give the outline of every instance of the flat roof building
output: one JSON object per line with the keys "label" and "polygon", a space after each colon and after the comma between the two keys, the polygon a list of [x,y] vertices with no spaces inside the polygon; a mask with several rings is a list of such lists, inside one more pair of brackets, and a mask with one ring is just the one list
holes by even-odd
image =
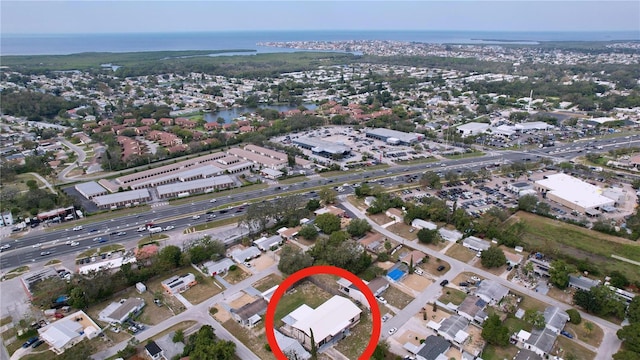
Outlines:
{"label": "flat roof building", "polygon": [[183,292],[187,290],[192,286],[197,284],[194,274],[189,273],[181,276],[173,276],[170,278],[161,282],[162,287],[170,294],[177,294]]}
{"label": "flat roof building", "polygon": [[222,175],[213,177],[190,181],[181,182],[165,185],[158,186],[156,189],[159,197],[164,199],[176,197],[180,194],[184,193],[195,194],[211,191],[226,189],[233,187],[235,184],[234,180],[228,175]]}
{"label": "flat roof building", "polygon": [[347,330],[355,325],[359,322],[362,311],[352,302],[346,298],[336,295],[314,309],[305,304],[302,305],[283,318],[283,321],[291,331],[292,336],[302,343],[303,346],[311,347],[311,330],[314,335],[315,345],[319,347],[331,341],[339,339],[345,335]]}
{"label": "flat roof building", "polygon": [[299,137],[292,140],[293,143],[303,148],[310,150],[315,154],[325,157],[340,156],[344,156],[350,154],[351,148],[343,144],[330,142],[328,141],[313,138],[305,137]]}
{"label": "flat roof building", "polygon": [[114,207],[125,207],[130,206],[137,203],[143,203],[151,200],[150,192],[146,189],[139,189],[137,190],[125,191],[107,195],[97,196],[91,200],[101,209],[108,209]]}
{"label": "flat roof building", "polygon": [[227,153],[243,159],[249,161],[266,168],[277,169],[287,165],[288,162],[287,159],[276,159],[266,156],[262,155],[259,153],[250,151],[245,149],[237,148],[232,148],[227,151]]}
{"label": "flat roof building", "polygon": [[457,126],[457,132],[461,134],[463,138],[464,137],[476,135],[483,133],[491,126],[488,123],[471,122]]}
{"label": "flat roof building", "polygon": [[535,182],[535,189],[542,193],[543,197],[567,207],[578,212],[585,213],[608,206],[615,206],[615,201],[602,195],[602,190],[600,187],[593,185],[571,176],[561,173],[549,175],[543,179]]}
{"label": "flat roof building", "polygon": [[282,242],[282,237],[279,235],[273,235],[273,236],[266,238],[268,237],[262,237],[258,239],[253,242],[255,246],[257,246],[260,250],[264,251],[268,251],[269,250],[273,247],[275,247],[279,246]]}
{"label": "flat roof building", "polygon": [[95,181],[87,182],[75,185],[75,188],[81,195],[90,200],[94,197],[103,195],[107,195],[109,192],[105,188],[101,186]]}
{"label": "flat roof building", "polygon": [[423,139],[423,135],[415,133],[409,133],[390,129],[382,128],[377,128],[366,131],[366,137],[368,137],[384,141],[388,143],[393,144],[410,145],[420,141]]}

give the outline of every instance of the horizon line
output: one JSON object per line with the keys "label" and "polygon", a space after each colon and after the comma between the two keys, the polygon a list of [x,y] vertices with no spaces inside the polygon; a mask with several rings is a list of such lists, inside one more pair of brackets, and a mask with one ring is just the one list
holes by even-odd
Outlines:
{"label": "horizon line", "polygon": [[0,32],[0,37],[9,36],[48,36],[71,35],[141,35],[164,34],[186,34],[209,33],[236,33],[267,32],[271,33],[280,32],[378,32],[382,31],[395,32],[466,32],[489,33],[626,33],[636,32],[636,30],[591,30],[587,29],[575,30],[481,30],[459,29],[454,30],[438,29],[302,29],[254,29],[250,30],[240,29],[236,29],[228,30],[221,29],[217,30],[187,30],[165,31],[130,31],[124,32],[67,32],[55,33],[51,32],[47,33],[37,32],[32,33],[24,32],[17,33],[5,32]]}

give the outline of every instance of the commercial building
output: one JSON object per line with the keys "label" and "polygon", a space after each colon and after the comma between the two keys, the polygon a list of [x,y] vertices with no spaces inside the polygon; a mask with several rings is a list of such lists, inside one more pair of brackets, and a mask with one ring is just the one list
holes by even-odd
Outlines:
{"label": "commercial building", "polygon": [[94,181],[89,181],[91,182],[87,182],[75,185],[75,188],[81,195],[90,200],[97,196],[106,195],[110,193],[104,188]]}
{"label": "commercial building", "polygon": [[152,178],[144,181],[140,181],[130,186],[134,189],[141,188],[149,188],[179,182],[186,182],[195,180],[208,178],[222,174],[225,171],[219,167],[209,164],[190,168],[190,169]]}
{"label": "commercial building", "polygon": [[100,209],[108,209],[116,207],[128,207],[132,205],[137,205],[151,200],[151,195],[147,189],[137,189],[139,190],[134,190],[99,196],[94,197],[92,200]]}
{"label": "commercial building", "polygon": [[472,122],[460,125],[456,128],[458,133],[459,133],[464,137],[472,136],[480,134],[485,132],[490,126],[490,125],[486,123]]}
{"label": "commercial building", "polygon": [[194,274],[189,273],[181,276],[173,276],[166,280],[161,282],[162,287],[171,295],[181,293],[187,290],[191,287],[197,284]]}
{"label": "commercial building", "polygon": [[409,133],[383,128],[377,128],[366,131],[366,137],[377,139],[393,145],[410,145],[418,142],[423,140],[423,135],[415,133]]}
{"label": "commercial building", "polygon": [[189,195],[226,189],[230,188],[235,186],[235,181],[228,175],[222,175],[213,177],[190,181],[181,182],[165,185],[161,185],[156,188],[159,198],[163,199],[176,197],[181,194],[187,194]]}
{"label": "commercial building", "polygon": [[55,354],[61,354],[81,341],[86,338],[91,339],[99,335],[102,331],[98,325],[83,311],[78,311],[37,330],[40,336]]}
{"label": "commercial building", "polygon": [[561,173],[551,175],[547,176],[543,179],[535,182],[535,189],[548,199],[566,207],[584,214],[590,213],[608,206],[614,206],[615,201],[602,195],[602,190],[600,187],[593,185],[571,176]]}
{"label": "commercial building", "polygon": [[280,159],[277,159],[262,155],[258,153],[243,149],[237,148],[232,148],[227,151],[227,153],[235,156],[242,159],[252,162],[260,167],[270,168],[275,170],[283,167],[287,166],[288,162],[286,158],[284,160]]}
{"label": "commercial building", "polygon": [[336,157],[343,157],[349,155],[351,152],[351,148],[343,144],[339,143],[335,143],[319,139],[312,138],[306,137],[299,137],[291,141],[296,145],[302,148],[310,150],[315,154],[320,156],[329,158]]}
{"label": "commercial building", "polygon": [[345,336],[348,330],[359,322],[362,311],[352,302],[346,298],[336,295],[314,309],[305,304],[300,306],[282,319],[285,324],[285,328],[289,330],[292,336],[297,339],[304,346],[311,347],[311,331],[313,331],[316,346],[319,347],[332,341],[336,341]]}
{"label": "commercial building", "polygon": [[131,317],[135,313],[143,309],[145,305],[144,299],[138,298],[129,298],[118,302],[114,302],[107,306],[104,310],[99,313],[99,319],[104,322],[121,324]]}

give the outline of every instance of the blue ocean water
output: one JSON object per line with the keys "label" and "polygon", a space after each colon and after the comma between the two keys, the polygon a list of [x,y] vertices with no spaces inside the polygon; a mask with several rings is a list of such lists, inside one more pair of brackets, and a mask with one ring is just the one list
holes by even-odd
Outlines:
{"label": "blue ocean water", "polygon": [[260,42],[363,40],[390,40],[435,43],[488,43],[481,39],[522,42],[541,41],[597,41],[620,40],[640,40],[640,34],[634,31],[620,32],[484,32],[462,31],[371,31],[337,30],[335,31],[245,31],[223,32],[173,33],[90,34],[46,34],[36,35],[0,34],[0,55],[20,55],[69,54],[85,52],[131,52],[142,51],[255,49],[259,53],[292,51],[287,49],[256,46]]}

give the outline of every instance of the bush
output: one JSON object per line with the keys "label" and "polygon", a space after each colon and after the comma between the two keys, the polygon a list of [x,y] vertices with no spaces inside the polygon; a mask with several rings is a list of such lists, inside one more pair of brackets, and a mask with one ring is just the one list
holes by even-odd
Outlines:
{"label": "bush", "polygon": [[267,342],[265,345],[264,343],[264,349],[269,352],[271,352],[272,351],[270,346]]}
{"label": "bush", "polygon": [[233,264],[235,265],[231,265],[229,268],[229,271],[233,271],[237,270],[238,266],[237,268],[237,265]]}
{"label": "bush", "polygon": [[570,318],[569,321],[573,324],[580,324],[582,319],[580,313],[575,309],[569,309],[566,311]]}

